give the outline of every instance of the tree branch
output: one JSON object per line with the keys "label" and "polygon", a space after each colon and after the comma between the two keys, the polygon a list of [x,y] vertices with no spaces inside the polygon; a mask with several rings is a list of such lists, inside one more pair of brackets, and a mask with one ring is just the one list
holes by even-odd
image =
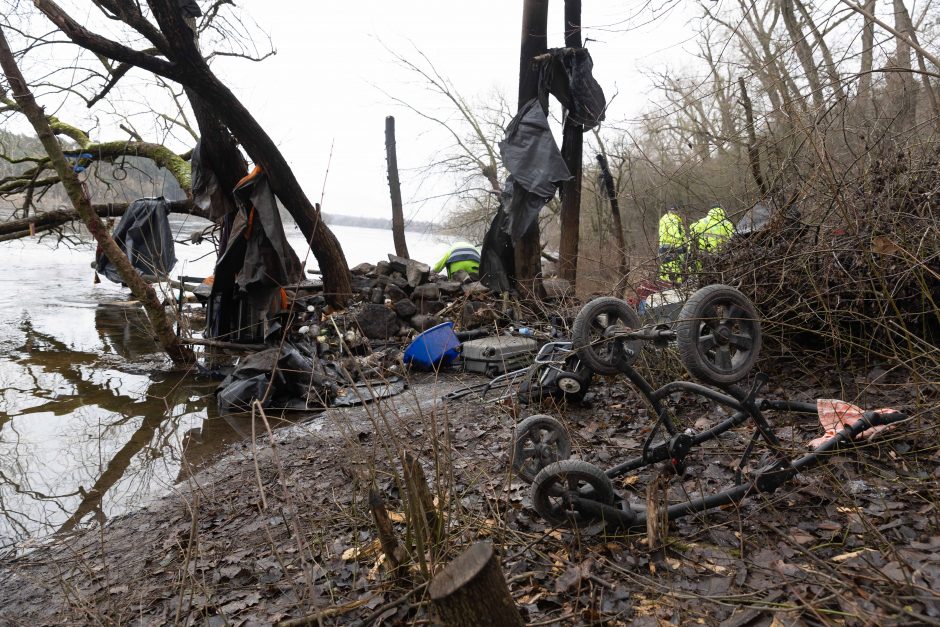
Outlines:
{"label": "tree branch", "polygon": [[64,10],[51,0],[33,0],[36,7],[72,41],[82,47],[120,62],[131,64],[165,77],[182,82],[180,72],[175,64],[128,47],[94,33],[83,27],[70,17]]}

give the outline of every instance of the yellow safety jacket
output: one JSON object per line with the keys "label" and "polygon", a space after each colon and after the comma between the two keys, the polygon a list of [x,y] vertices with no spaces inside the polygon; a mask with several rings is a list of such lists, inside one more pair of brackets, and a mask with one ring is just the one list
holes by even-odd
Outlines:
{"label": "yellow safety jacket", "polygon": [[467,242],[457,242],[449,249],[433,268],[434,273],[440,273],[446,266],[448,277],[461,270],[465,271],[472,275],[477,275],[479,272],[480,256],[480,249]]}
{"label": "yellow safety jacket", "polygon": [[659,224],[660,279],[677,283],[682,281],[685,268],[686,244],[686,236],[684,231],[682,217],[674,212],[668,212],[661,217]]}
{"label": "yellow safety jacket", "polygon": [[734,233],[734,228],[721,207],[717,206],[710,209],[705,217],[693,223],[690,230],[697,244],[699,251],[718,252]]}

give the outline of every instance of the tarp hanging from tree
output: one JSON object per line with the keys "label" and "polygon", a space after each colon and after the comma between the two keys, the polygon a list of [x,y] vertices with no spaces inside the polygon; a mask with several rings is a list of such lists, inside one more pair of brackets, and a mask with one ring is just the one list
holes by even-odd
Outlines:
{"label": "tarp hanging from tree", "polygon": [[483,240],[481,251],[480,273],[481,281],[488,287],[498,293],[507,292],[511,288],[510,277],[514,275],[514,252],[507,225],[509,220],[506,212],[506,208],[511,200],[513,187],[511,180],[507,179],[503,186],[500,207],[489,228]]}
{"label": "tarp hanging from tree", "polygon": [[[281,288],[298,283],[302,277],[301,263],[287,240],[281,221],[275,197],[260,167],[256,167],[254,171],[240,182],[234,191],[239,210],[234,221],[226,250],[217,262],[212,292],[210,297],[209,336],[218,337],[255,325],[279,309]],[[250,320],[245,319],[243,304],[247,306]],[[239,310],[243,319],[239,322]]]}
{"label": "tarp hanging from tree", "polygon": [[196,206],[207,212],[210,219],[215,221],[236,210],[222,189],[212,165],[204,153],[204,149],[201,140],[196,143],[190,161],[191,169],[193,201]]}
{"label": "tarp hanging from tree", "polygon": [[[160,277],[166,276],[176,263],[174,242],[168,219],[169,211],[169,203],[162,197],[135,200],[128,208],[115,229],[113,236],[119,247],[124,251],[134,268],[142,275]],[[96,270],[113,282],[123,283],[116,268],[100,250],[96,256]]]}
{"label": "tarp hanging from tree", "polygon": [[541,209],[555,194],[560,184],[572,178],[552,135],[545,112],[536,98],[523,106],[507,127],[505,138],[499,145],[501,157],[511,176],[506,185],[511,188],[511,199],[505,209],[508,219],[507,229],[514,243],[518,241],[531,226]]}
{"label": "tarp hanging from tree", "polygon": [[549,60],[541,65],[540,82],[564,107],[570,120],[587,128],[593,128],[605,119],[606,98],[602,88],[593,76],[593,62],[587,48],[560,48],[548,50]]}

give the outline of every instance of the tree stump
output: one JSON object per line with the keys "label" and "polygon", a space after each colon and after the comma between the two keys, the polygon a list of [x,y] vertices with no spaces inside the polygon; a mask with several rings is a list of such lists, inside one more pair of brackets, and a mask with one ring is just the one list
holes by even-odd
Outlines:
{"label": "tree stump", "polygon": [[443,624],[456,627],[492,626],[497,627],[522,627],[524,623],[511,597],[498,559],[490,542],[477,542],[449,564],[430,581],[429,594],[434,608]]}

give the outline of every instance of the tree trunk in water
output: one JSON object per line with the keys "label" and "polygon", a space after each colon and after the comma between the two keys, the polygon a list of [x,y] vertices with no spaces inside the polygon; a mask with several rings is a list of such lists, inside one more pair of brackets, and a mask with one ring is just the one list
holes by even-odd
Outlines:
{"label": "tree trunk in water", "polygon": [[[518,109],[533,98],[539,97],[539,73],[533,62],[535,57],[547,51],[548,0],[524,0],[522,24],[518,102]],[[540,228],[537,220],[515,245],[514,253],[515,265],[515,278],[517,287],[524,296],[540,298],[543,292],[539,278],[541,270],[541,259]]]}
{"label": "tree trunk in water", "polygon": [[[561,277],[571,282],[572,286],[576,285],[580,227],[580,212],[582,185],[583,127],[566,116],[563,129],[562,156],[573,178],[562,185],[561,192],[562,203],[560,221],[559,272]],[[565,46],[569,48],[578,48],[582,47],[581,34],[581,0],[565,0],[564,10],[565,24]]]}
{"label": "tree trunk in water", "polygon": [[186,363],[194,361],[195,357],[191,350],[181,345],[174,332],[171,320],[152,287],[144,281],[111,236],[93,209],[73,171],[69,167],[43,111],[33,97],[17,65],[3,33],[0,28],[0,64],[10,84],[14,99],[21,105],[23,112],[36,131],[72,203],[87,227],[108,258],[115,266],[122,279],[130,288],[135,298],[143,304],[158,342],[175,363]]}
{"label": "tree trunk in water", "polygon": [[612,218],[619,255],[619,279],[615,293],[618,297],[622,296],[630,269],[629,261],[626,248],[623,226],[614,180],[610,170],[606,155],[601,153],[595,156],[600,170],[600,176],[604,190],[610,204]]}
{"label": "tree trunk in water", "polygon": [[759,189],[761,196],[767,196],[769,190],[766,182],[763,176],[760,161],[760,156],[754,123],[752,103],[747,91],[745,82],[742,76],[738,80],[741,96],[742,105],[745,112],[745,116],[747,135],[747,153],[752,175]]}
{"label": "tree trunk in water", "polygon": [[451,627],[476,627],[481,626],[522,627],[524,623],[510,595],[498,558],[489,542],[478,542],[446,566],[431,580],[428,590],[434,608],[442,623]]}
{"label": "tree trunk in water", "polygon": [[403,211],[397,160],[395,129],[395,120],[393,116],[387,116],[385,122],[385,138],[387,162],[387,172],[392,208],[392,231],[396,255],[408,259],[409,255],[405,237]]}

